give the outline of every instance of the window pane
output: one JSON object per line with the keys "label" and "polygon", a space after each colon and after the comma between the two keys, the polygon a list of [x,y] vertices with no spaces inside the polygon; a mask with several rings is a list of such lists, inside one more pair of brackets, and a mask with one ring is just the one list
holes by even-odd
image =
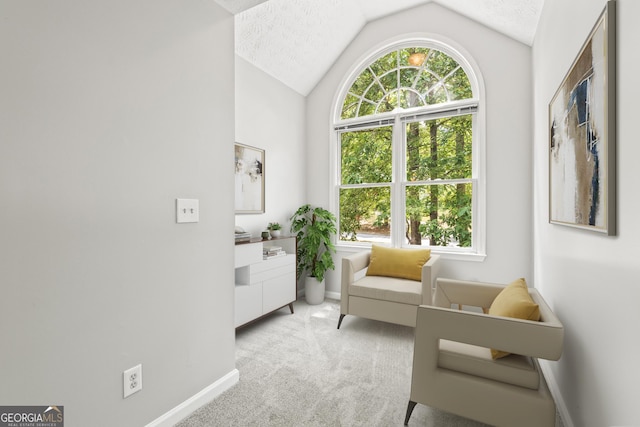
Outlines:
{"label": "window pane", "polygon": [[436,179],[471,179],[472,167],[472,115],[464,116],[448,117],[406,124],[406,159],[407,181],[424,181]]}
{"label": "window pane", "polygon": [[401,87],[408,88],[413,88],[417,82],[420,75],[417,68],[405,68],[400,70],[400,83]]}
{"label": "window pane", "polygon": [[351,87],[350,92],[354,93],[361,96],[370,85],[374,79],[373,75],[368,68],[361,73]]}
{"label": "window pane", "polygon": [[420,47],[414,47],[412,48],[406,48],[400,50],[400,64],[403,66],[411,66],[417,68],[421,66],[426,62],[428,63],[429,59],[429,55],[432,50],[428,48]]}
{"label": "window pane", "polygon": [[421,93],[425,97],[436,89],[434,87],[440,83],[439,79],[435,76],[428,70],[425,69],[418,77],[415,85],[415,89]]}
{"label": "window pane", "polygon": [[397,67],[397,51],[394,51],[380,58],[370,65],[371,70],[378,76],[380,76],[389,71]]}
{"label": "window pane", "polygon": [[430,56],[429,61],[428,68],[434,72],[440,79],[444,79],[449,74],[456,70],[459,65],[455,60],[446,54],[438,50],[434,50]]}
{"label": "window pane", "polygon": [[390,72],[380,77],[380,81],[382,86],[387,93],[398,87],[398,70],[394,70],[393,72]]}
{"label": "window pane", "polygon": [[409,186],[406,190],[406,244],[417,245],[471,247],[472,241],[472,183],[463,183],[461,184],[448,184],[424,186]]}
{"label": "window pane", "polygon": [[356,117],[357,106],[359,102],[359,98],[350,93],[346,96],[341,116],[342,119],[346,119]]}
{"label": "window pane", "polygon": [[373,242],[381,242],[390,243],[390,187],[375,187],[373,188],[352,188],[340,190],[340,241]]}
{"label": "window pane", "polygon": [[389,93],[385,97],[380,103],[377,108],[378,108],[377,113],[390,112],[394,110],[398,104],[398,92],[395,90]]}
{"label": "window pane", "polygon": [[383,91],[381,87],[378,83],[375,83],[375,84],[371,86],[364,96],[367,99],[372,101],[377,104],[380,100],[385,94],[386,92]]}
{"label": "window pane", "polygon": [[386,126],[377,128],[341,133],[341,184],[386,183],[391,182],[392,170],[392,126]]}
{"label": "window pane", "polygon": [[439,83],[434,86],[426,93],[425,97],[427,104],[432,105],[443,103],[450,101],[451,99],[448,92],[447,92],[445,87],[440,83]]}
{"label": "window pane", "polygon": [[446,87],[450,95],[452,100],[465,99],[472,98],[473,96],[470,83],[467,75],[460,66],[445,82]]}
{"label": "window pane", "polygon": [[366,100],[363,100],[358,111],[357,116],[365,116],[374,114],[377,104],[372,103],[369,101],[365,99]]}
{"label": "window pane", "polygon": [[403,108],[410,108],[415,107],[424,106],[424,103],[419,94],[413,90],[405,89],[401,91],[400,98],[400,106]]}

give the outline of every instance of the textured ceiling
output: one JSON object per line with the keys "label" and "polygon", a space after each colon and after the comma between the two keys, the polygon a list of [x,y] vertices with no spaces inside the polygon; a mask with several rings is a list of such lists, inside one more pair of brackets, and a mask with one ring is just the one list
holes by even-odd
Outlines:
{"label": "textured ceiling", "polygon": [[532,44],[544,0],[215,0],[235,15],[235,53],[303,95],[307,95],[315,86],[342,52],[367,22],[412,7],[433,1],[525,44]]}

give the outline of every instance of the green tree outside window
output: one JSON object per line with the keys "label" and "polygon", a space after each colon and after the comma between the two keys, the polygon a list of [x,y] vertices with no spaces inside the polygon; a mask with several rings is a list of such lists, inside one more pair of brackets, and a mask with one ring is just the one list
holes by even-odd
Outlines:
{"label": "green tree outside window", "polygon": [[[339,237],[341,241],[391,242],[392,219],[404,222],[404,244],[419,245],[472,247],[473,201],[473,108],[466,113],[449,106],[474,97],[468,77],[461,65],[449,55],[437,49],[422,47],[407,47],[385,54],[366,66],[354,80],[342,104],[341,120],[364,120],[359,128],[351,129],[347,126],[339,131]],[[393,123],[385,125],[366,123],[367,118],[395,112]],[[404,206],[404,219],[392,211],[392,206]],[[401,171],[394,157],[398,153],[404,153]],[[394,203],[392,197],[402,198],[402,204]],[[402,132],[393,132],[396,126],[402,126]]]}

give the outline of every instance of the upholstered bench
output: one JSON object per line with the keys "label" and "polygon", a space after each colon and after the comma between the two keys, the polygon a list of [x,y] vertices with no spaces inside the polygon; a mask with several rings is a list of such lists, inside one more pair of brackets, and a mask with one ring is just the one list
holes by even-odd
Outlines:
{"label": "upholstered bench", "polygon": [[[439,256],[431,254],[429,250],[419,249],[393,249],[374,245],[371,251],[361,252],[342,258],[341,303],[341,313],[338,325],[339,330],[344,316],[348,314],[375,320],[415,327],[418,306],[431,303],[433,285],[437,276]],[[365,276],[363,270],[368,269]]]}

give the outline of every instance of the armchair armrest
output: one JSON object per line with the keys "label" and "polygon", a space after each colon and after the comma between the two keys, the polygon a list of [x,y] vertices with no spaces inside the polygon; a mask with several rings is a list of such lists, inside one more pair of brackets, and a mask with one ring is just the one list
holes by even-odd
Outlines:
{"label": "armchair armrest", "polygon": [[351,274],[355,274],[355,273],[364,269],[368,267],[370,261],[371,251],[362,251],[343,257],[342,262],[344,267],[346,263],[351,271]]}
{"label": "armchair armrest", "polygon": [[562,354],[563,336],[563,327],[559,320],[549,311],[546,318],[538,322],[490,315],[431,306],[420,306],[418,310],[416,332],[416,352],[421,351],[431,356],[427,358],[437,364],[440,339],[465,343],[487,348],[494,348],[516,354],[551,360],[558,360]]}
{"label": "armchair armrest", "polygon": [[355,281],[355,273],[368,267],[369,266],[371,251],[364,251],[362,252],[358,252],[342,258],[341,281],[341,313],[348,313],[348,298],[346,297],[348,294],[348,287]]}
{"label": "armchair armrest", "polygon": [[421,280],[422,284],[422,304],[431,305],[432,301],[436,279],[439,273],[440,265],[439,260],[441,256],[432,254],[422,268]]}
{"label": "armchair armrest", "polygon": [[496,296],[504,289],[505,285],[479,282],[439,278],[436,280],[432,305],[444,308],[450,308],[452,304],[480,307],[486,310],[488,310]]}

